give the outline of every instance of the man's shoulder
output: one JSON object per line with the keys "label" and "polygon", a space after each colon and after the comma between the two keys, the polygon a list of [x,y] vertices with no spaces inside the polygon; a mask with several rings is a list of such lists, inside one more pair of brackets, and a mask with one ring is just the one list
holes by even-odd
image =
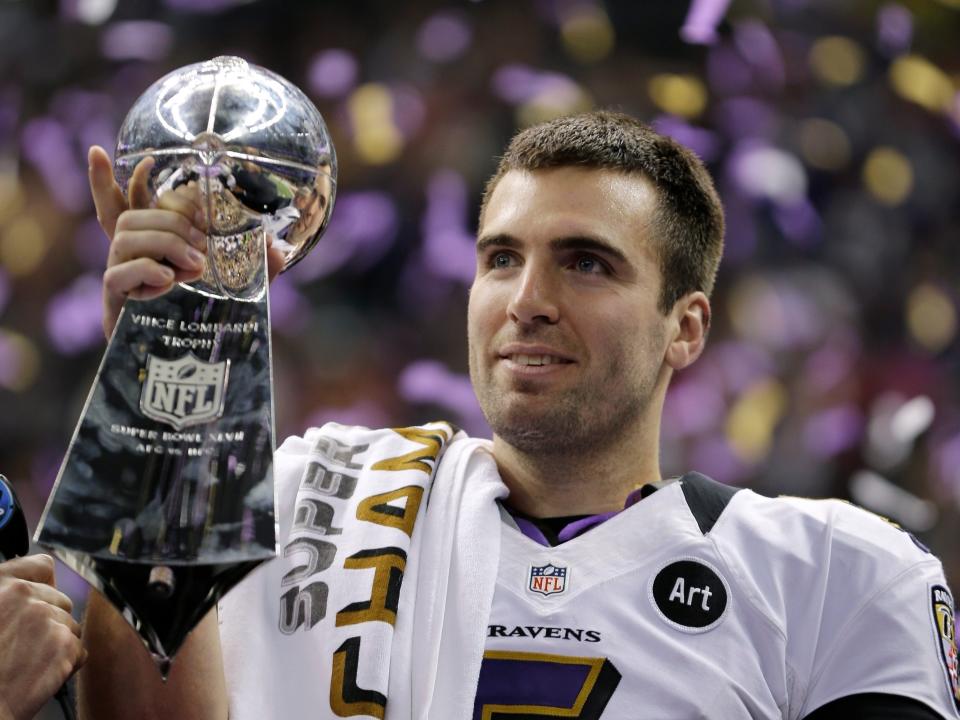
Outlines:
{"label": "man's shoulder", "polygon": [[757,586],[763,594],[779,594],[791,588],[793,592],[803,589],[802,595],[813,592],[847,596],[871,594],[910,573],[923,573],[922,567],[942,575],[939,560],[908,532],[886,519],[842,500],[789,497],[766,497],[749,490],[736,492],[710,534],[718,550],[728,564],[735,566],[746,583]]}
{"label": "man's shoulder", "polygon": [[895,522],[846,501],[832,498],[821,499],[787,496],[769,497],[748,490],[738,493],[730,505],[731,511],[718,528],[748,539],[790,548],[818,548],[834,552],[878,555],[888,562],[914,563],[931,558],[930,551],[911,534]]}

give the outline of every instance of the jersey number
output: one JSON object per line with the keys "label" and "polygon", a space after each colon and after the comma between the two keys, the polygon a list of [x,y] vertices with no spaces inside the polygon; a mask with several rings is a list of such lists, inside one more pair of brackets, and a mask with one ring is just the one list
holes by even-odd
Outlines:
{"label": "jersey number", "polygon": [[621,675],[607,658],[575,657],[538,653],[487,651],[482,662],[473,716],[473,720],[532,720],[559,719],[598,720],[620,681]]}

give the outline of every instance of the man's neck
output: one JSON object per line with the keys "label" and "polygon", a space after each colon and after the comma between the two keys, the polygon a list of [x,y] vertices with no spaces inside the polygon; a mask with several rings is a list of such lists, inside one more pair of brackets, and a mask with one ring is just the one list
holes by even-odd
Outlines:
{"label": "man's neck", "polygon": [[535,456],[522,452],[499,437],[494,436],[494,456],[501,475],[510,492],[508,503],[517,510],[532,517],[547,517],[594,514],[622,509],[630,492],[643,484],[660,481],[657,431],[651,439],[635,438],[630,442],[592,452]]}

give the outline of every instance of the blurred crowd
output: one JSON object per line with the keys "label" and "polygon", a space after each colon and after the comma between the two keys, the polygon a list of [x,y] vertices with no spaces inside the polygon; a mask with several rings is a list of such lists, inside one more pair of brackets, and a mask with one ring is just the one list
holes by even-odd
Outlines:
{"label": "blurred crowd", "polygon": [[[176,67],[228,53],[269,68],[299,85],[317,103],[331,130],[339,158],[338,194],[330,227],[312,254],[271,286],[278,440],[327,420],[381,426],[448,418],[476,435],[489,434],[466,377],[465,296],[474,271],[473,235],[482,188],[510,134],[531,122],[594,107],[614,108],[640,117],[694,149],[709,165],[725,203],[728,227],[708,350],[696,365],[676,378],[667,401],[662,453],[666,475],[691,469],[765,493],[846,498],[902,524],[941,556],[954,587],[960,585],[960,349],[958,330],[960,211],[960,0],[503,0],[325,3],[303,0],[3,0],[0,14],[0,471],[13,481],[35,528],[103,353],[99,290],[108,244],[96,221],[86,184],[86,148],[95,142],[112,150],[124,113],[153,81]],[[81,602],[85,584],[61,567],[60,585]]]}

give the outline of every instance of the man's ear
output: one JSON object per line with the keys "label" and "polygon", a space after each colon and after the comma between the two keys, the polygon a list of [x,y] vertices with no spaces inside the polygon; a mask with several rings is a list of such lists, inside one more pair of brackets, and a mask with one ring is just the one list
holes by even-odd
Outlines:
{"label": "man's ear", "polygon": [[678,300],[671,311],[673,337],[666,350],[665,361],[674,370],[680,370],[692,364],[700,355],[704,349],[711,318],[711,308],[708,297],[701,291],[696,291],[686,295]]}

